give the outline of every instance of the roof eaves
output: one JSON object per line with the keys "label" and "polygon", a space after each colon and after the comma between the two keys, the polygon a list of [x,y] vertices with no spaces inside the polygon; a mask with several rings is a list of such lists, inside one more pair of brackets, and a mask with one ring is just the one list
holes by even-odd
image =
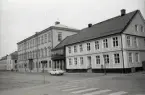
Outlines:
{"label": "roof eaves", "polygon": [[75,44],[84,42],[89,41],[96,39],[98,39],[109,36],[119,34],[123,33],[121,32],[117,32],[119,33],[115,33],[102,36],[95,38],[89,39],[82,41],[77,42],[65,45],[66,46],[72,45]]}

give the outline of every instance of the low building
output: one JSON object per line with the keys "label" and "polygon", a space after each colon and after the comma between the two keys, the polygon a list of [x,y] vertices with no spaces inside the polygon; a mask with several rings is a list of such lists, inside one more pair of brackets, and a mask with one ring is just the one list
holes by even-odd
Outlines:
{"label": "low building", "polygon": [[50,26],[50,27],[42,31],[38,32],[35,32],[37,33],[17,43],[18,47],[18,63],[19,71],[25,72],[41,72],[46,71],[46,72],[54,68],[55,66],[56,65],[52,63],[51,56],[51,49],[55,47],[58,44],[65,38],[68,36],[75,34],[80,31],[77,29],[76,29],[60,24],[61,23],[57,21],[54,26]]}
{"label": "low building", "polygon": [[16,51],[12,53],[7,56],[7,70],[11,71],[16,70],[17,70],[17,65],[18,55],[17,51]]}
{"label": "low building", "polygon": [[0,61],[0,71],[4,71],[7,70],[7,56],[5,56],[1,58]]}
{"label": "low building", "polygon": [[120,15],[104,21],[93,25],[89,23],[88,27],[83,29],[78,33],[74,35],[70,36],[65,39],[52,50],[54,53],[62,49],[63,49],[65,53],[63,53],[63,58],[59,57],[60,58],[52,58],[58,60],[55,62],[59,64],[59,61],[63,59],[65,60],[66,67],[66,71],[83,72],[124,72],[128,72],[142,70],[142,62],[145,61],[144,57],[145,55],[145,24],[144,19],[140,11],[138,10],[131,12],[126,14],[126,9],[122,9]]}

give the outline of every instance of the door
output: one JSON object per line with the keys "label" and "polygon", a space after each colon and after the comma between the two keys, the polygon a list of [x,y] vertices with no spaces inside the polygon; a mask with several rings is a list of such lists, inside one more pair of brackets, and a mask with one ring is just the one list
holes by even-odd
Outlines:
{"label": "door", "polygon": [[87,57],[88,63],[88,72],[92,72],[92,68],[91,61],[91,56],[89,56]]}

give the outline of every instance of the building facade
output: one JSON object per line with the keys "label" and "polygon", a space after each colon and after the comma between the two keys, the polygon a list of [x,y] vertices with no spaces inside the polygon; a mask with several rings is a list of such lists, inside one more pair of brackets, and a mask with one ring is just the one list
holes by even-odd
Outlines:
{"label": "building facade", "polygon": [[94,25],[89,24],[87,28],[81,30],[78,34],[74,35],[71,36],[65,39],[62,43],[58,44],[55,48],[55,50],[60,49],[64,47],[65,52],[66,68],[67,71],[84,72],[127,72],[131,72],[135,71],[142,70],[142,62],[145,61],[144,57],[145,55],[145,21],[142,15],[139,10],[134,11],[127,14],[125,10],[121,10],[121,15],[99,23]]}
{"label": "building facade", "polygon": [[39,72],[51,70],[51,69],[56,67],[55,64],[52,63],[51,56],[51,49],[55,47],[58,44],[65,38],[68,36],[75,34],[78,32],[79,32],[79,30],[68,27],[64,25],[60,24],[60,22],[55,22],[55,26],[52,26],[40,32],[36,32],[36,34],[32,35],[32,36],[25,39],[24,40],[17,43],[18,47],[18,65],[19,71],[35,72]]}
{"label": "building facade", "polygon": [[3,57],[0,59],[0,71],[4,71],[7,70],[7,55]]}
{"label": "building facade", "polygon": [[17,71],[18,68],[17,67],[18,53],[17,51],[16,51],[12,53],[7,56],[7,70],[12,71]]}

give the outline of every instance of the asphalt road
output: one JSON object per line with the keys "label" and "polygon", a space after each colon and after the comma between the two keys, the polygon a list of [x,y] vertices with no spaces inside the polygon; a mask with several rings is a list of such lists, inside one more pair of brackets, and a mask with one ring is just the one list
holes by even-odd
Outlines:
{"label": "asphalt road", "polygon": [[[51,76],[48,74],[42,74],[38,73],[33,74],[29,73],[24,73],[6,72],[0,72],[0,95],[145,95],[145,73],[143,72],[136,73],[130,74],[111,74],[103,75],[105,74],[87,73],[67,73],[63,76]],[[44,82],[44,75],[45,77],[45,85]]]}

